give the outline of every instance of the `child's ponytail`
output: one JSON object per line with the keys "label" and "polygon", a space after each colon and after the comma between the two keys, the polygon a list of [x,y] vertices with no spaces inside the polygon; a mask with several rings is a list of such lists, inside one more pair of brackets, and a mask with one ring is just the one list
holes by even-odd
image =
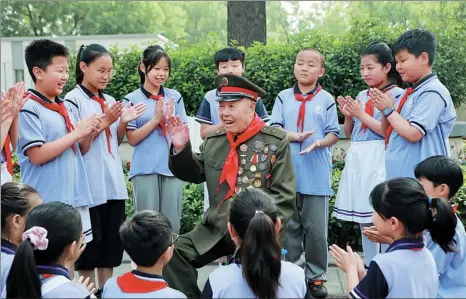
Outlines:
{"label": "child's ponytail", "polygon": [[449,205],[445,200],[437,198],[429,198],[429,207],[433,214],[431,222],[427,228],[430,232],[433,241],[437,243],[445,252],[454,252],[455,250],[454,238],[456,225],[458,220],[455,214]]}
{"label": "child's ponytail", "polygon": [[82,83],[84,76],[84,75],[80,67],[81,58],[83,50],[85,49],[85,45],[81,45],[78,52],[76,62],[76,72],[75,76],[76,80],[76,84],[78,84]]}
{"label": "child's ponytail", "polygon": [[6,298],[41,298],[41,284],[39,276],[37,272],[33,246],[27,238],[18,246],[6,283]]}

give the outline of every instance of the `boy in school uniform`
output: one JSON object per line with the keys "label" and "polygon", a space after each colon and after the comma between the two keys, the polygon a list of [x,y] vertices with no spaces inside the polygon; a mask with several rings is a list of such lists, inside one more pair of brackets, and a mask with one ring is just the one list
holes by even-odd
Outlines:
{"label": "boy in school uniform", "polygon": [[[277,126],[283,128],[287,133],[291,148],[293,165],[297,180],[297,189],[295,211],[288,224],[288,229],[285,240],[285,247],[288,251],[287,259],[304,267],[309,287],[312,296],[321,298],[326,297],[327,291],[324,285],[328,265],[327,260],[327,235],[329,198],[333,193],[331,186],[331,179],[332,165],[330,151],[330,147],[337,142],[339,135],[339,127],[335,102],[331,94],[324,90],[317,81],[325,72],[325,60],[321,53],[313,49],[303,49],[297,54],[294,72],[297,83],[291,88],[281,91],[278,95],[272,111],[271,126]],[[304,247],[304,261],[302,256]]]}
{"label": "boy in school uniform", "polygon": [[170,288],[162,276],[163,267],[172,259],[174,246],[177,236],[173,233],[171,225],[168,218],[159,213],[147,210],[136,214],[125,222],[120,229],[120,236],[125,250],[136,265],[136,269],[121,276],[112,278],[108,280],[103,289],[102,298],[187,298],[184,294],[174,289]]}
{"label": "boy in school uniform", "polygon": [[89,215],[89,206],[93,203],[82,155],[89,149],[94,133],[98,131],[101,120],[99,116],[94,116],[77,122],[72,113],[66,109],[63,102],[58,96],[62,91],[69,77],[68,50],[61,44],[46,39],[34,40],[26,49],[25,58],[29,72],[34,82],[34,89],[29,90],[30,99],[25,104],[19,115],[19,136],[17,152],[21,171],[22,182],[37,190],[44,202],[59,201],[72,205],[81,215],[84,235],[86,243],[92,241],[92,232]]}
{"label": "boy in school uniform", "polygon": [[385,94],[373,88],[370,93],[378,110],[382,111],[383,116],[382,121],[383,126],[387,128],[385,136],[386,148],[386,171],[387,179],[399,177],[414,177],[414,169],[416,164],[431,156],[438,155],[449,156],[449,136],[456,121],[456,112],[449,92],[432,70],[436,49],[436,39],[431,32],[420,29],[414,29],[406,32],[400,36],[392,47],[396,57],[396,68],[404,81],[410,83],[410,87],[407,88],[396,110],[393,105],[393,99],[389,93]]}

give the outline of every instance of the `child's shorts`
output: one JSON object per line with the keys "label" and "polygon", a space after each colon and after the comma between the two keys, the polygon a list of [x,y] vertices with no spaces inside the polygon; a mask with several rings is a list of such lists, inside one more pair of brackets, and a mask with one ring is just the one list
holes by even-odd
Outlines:
{"label": "child's shorts", "polygon": [[81,217],[82,226],[82,230],[84,237],[84,243],[86,244],[90,243],[93,239],[93,232],[91,224],[90,212],[90,208],[88,206],[84,206],[82,207],[76,207],[75,210],[77,210]]}
{"label": "child's shorts", "polygon": [[121,264],[123,256],[123,246],[119,236],[119,230],[125,219],[125,200],[109,200],[104,204],[90,208],[90,215],[93,233],[93,238],[92,242],[88,243],[85,250],[77,261],[75,266],[76,270],[92,270],[96,268],[112,268],[117,267]]}

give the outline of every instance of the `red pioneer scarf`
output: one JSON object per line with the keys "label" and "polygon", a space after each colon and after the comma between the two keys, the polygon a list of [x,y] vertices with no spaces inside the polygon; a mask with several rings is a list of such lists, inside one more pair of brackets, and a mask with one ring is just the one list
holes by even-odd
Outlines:
{"label": "red pioneer scarf", "polygon": [[307,101],[311,101],[314,96],[323,88],[319,85],[316,90],[312,93],[304,97],[299,93],[295,93],[295,96],[296,100],[303,102],[301,103],[298,115],[297,122],[297,130],[298,132],[300,127],[302,133],[304,129],[305,113],[305,109],[306,103]]}
{"label": "red pioneer scarf", "polygon": [[[407,100],[408,96],[414,92],[414,89],[412,88],[407,88],[404,95],[401,100],[397,109],[397,112],[400,113],[404,105]],[[387,146],[389,142],[390,135],[392,134],[393,130],[393,126],[390,124],[389,124],[386,131],[385,141],[385,145]]]}

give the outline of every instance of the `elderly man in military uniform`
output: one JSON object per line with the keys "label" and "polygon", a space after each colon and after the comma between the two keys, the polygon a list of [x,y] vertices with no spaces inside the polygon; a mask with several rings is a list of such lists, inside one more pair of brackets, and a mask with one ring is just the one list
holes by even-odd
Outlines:
{"label": "elderly man in military uniform", "polygon": [[[189,130],[176,115],[167,118],[167,128],[171,141],[169,164],[171,172],[181,180],[198,184],[205,181],[208,189],[210,206],[204,216],[203,221],[190,232],[179,237],[175,243],[174,255],[171,261],[164,269],[164,275],[170,286],[184,293],[190,298],[200,298],[200,291],[197,285],[197,269],[223,256],[234,254],[235,247],[227,231],[229,201],[246,188],[261,188],[273,197],[277,206],[283,229],[293,213],[296,183],[291,158],[289,143],[285,131],[267,126],[255,113],[256,100],[265,96],[265,91],[244,78],[228,74],[218,76],[215,81],[219,92],[219,114],[225,128],[208,135],[201,146],[199,154],[193,153],[189,141]],[[285,234],[280,233],[279,240]]]}

